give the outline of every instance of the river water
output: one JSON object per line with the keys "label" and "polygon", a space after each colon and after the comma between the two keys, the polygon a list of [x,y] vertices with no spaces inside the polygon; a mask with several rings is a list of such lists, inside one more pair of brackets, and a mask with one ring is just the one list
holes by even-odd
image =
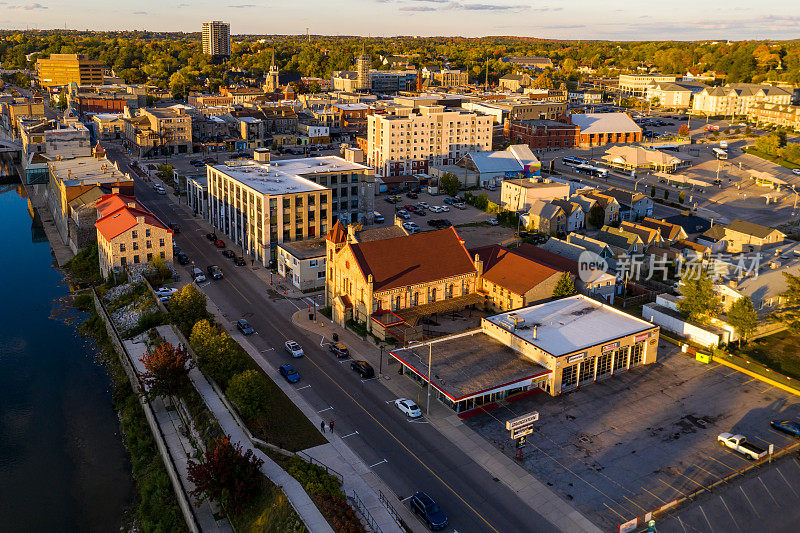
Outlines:
{"label": "river water", "polygon": [[22,186],[0,185],[0,276],[4,293],[0,307],[0,531],[118,531],[126,510],[131,506],[134,490],[128,458],[122,442],[117,418],[112,406],[109,376],[96,358],[92,344],[78,334],[77,326],[85,316],[69,307],[63,275],[56,267],[43,229],[32,224]]}

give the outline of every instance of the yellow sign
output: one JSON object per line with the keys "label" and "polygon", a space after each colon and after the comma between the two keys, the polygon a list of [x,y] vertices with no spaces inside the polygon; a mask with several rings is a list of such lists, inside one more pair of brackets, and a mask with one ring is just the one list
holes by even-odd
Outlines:
{"label": "yellow sign", "polygon": [[352,228],[353,226],[354,231],[358,232],[362,230],[363,230],[363,223],[358,223],[356,224],[351,224]]}

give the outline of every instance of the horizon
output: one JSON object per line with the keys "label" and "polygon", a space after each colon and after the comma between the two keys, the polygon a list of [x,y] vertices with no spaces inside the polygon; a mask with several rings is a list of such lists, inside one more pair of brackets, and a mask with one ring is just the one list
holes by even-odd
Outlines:
{"label": "horizon", "polygon": [[145,31],[163,33],[198,33],[203,21],[220,20],[231,24],[231,36],[302,36],[308,27],[311,35],[325,37],[420,38],[496,38],[501,37],[567,41],[672,41],[676,42],[719,41],[782,41],[800,39],[800,16],[789,15],[794,5],[787,0],[765,1],[756,6],[742,0],[732,0],[727,3],[722,18],[717,5],[678,0],[667,6],[660,4],[630,6],[620,0],[612,0],[601,6],[588,0],[560,1],[536,4],[519,0],[484,0],[480,3],[443,0],[342,0],[334,4],[320,0],[310,0],[302,7],[291,4],[271,6],[261,0],[250,3],[229,3],[223,6],[209,0],[187,2],[143,0],[123,11],[107,0],[72,0],[19,3],[0,0],[5,15],[0,21],[5,31],[35,30],[50,31]]}

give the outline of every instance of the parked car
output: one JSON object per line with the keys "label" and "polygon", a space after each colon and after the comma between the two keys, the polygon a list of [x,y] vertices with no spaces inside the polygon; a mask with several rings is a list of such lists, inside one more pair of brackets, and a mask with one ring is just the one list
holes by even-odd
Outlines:
{"label": "parked car", "polygon": [[456,201],[452,198],[448,197],[443,200],[445,204],[451,205]]}
{"label": "parked car", "polygon": [[233,258],[234,265],[239,266],[246,266],[246,261],[244,257],[242,256],[237,256]]}
{"label": "parked car", "polygon": [[770,422],[771,427],[777,430],[788,434],[796,437],[800,437],[800,423],[792,421],[778,420],[774,420]]}
{"label": "parked car", "polygon": [[413,192],[408,192],[407,194],[406,192],[406,197],[410,199],[416,199],[419,197],[417,193]]}
{"label": "parked car", "polygon": [[373,219],[375,223],[383,223],[385,220],[384,216],[379,212],[375,211],[374,213],[373,211]]}
{"label": "parked car", "polygon": [[800,175],[800,168],[794,168],[793,170],[792,168],[792,173],[794,173],[796,175]]}
{"label": "parked car", "polygon": [[368,379],[374,377],[375,373],[373,368],[370,364],[365,361],[361,360],[356,360],[351,362],[350,368],[359,374],[364,379]]}
{"label": "parked car", "polygon": [[410,234],[415,234],[420,232],[420,228],[419,227],[416,223],[412,222],[404,222],[402,225],[405,230]]}
{"label": "parked car", "polygon": [[280,374],[285,378],[287,382],[291,384],[296,383],[300,381],[300,375],[294,367],[291,364],[285,363],[279,366],[279,370]]}
{"label": "parked car", "polygon": [[305,354],[299,344],[294,341],[290,340],[285,342],[285,349],[291,356],[296,358],[301,357]]}
{"label": "parked car", "polygon": [[394,403],[397,408],[404,413],[410,418],[418,418],[422,416],[421,410],[416,403],[411,400],[404,398],[398,398]]}
{"label": "parked car", "polygon": [[443,211],[442,210],[440,206],[433,205],[428,207],[428,210],[435,213],[439,213]]}
{"label": "parked car", "polygon": [[156,296],[159,297],[170,297],[179,291],[176,288],[162,287],[154,291]]}
{"label": "parked car", "polygon": [[495,226],[499,225],[499,221],[495,218],[490,218],[486,220],[486,223],[491,226]]}
{"label": "parked car", "polygon": [[339,358],[346,358],[350,356],[348,348],[342,343],[336,342],[329,345],[329,351],[336,355],[338,359]]}
{"label": "parked car", "polygon": [[726,432],[718,435],[718,442],[722,445],[736,451],[749,458],[755,460],[763,458],[768,453],[765,449],[747,442],[745,437],[742,435],[735,435]]}
{"label": "parked car", "polygon": [[254,330],[247,320],[243,319],[238,319],[236,325],[237,329],[244,335],[250,335],[254,333]]}
{"label": "parked car", "polygon": [[207,268],[207,272],[209,277],[215,280],[222,279],[223,275],[222,271],[219,266],[215,265],[209,265]]}
{"label": "parked car", "polygon": [[232,259],[236,256],[235,252],[231,250],[225,250],[222,252],[222,256],[227,258]]}
{"label": "parked car", "polygon": [[210,241],[216,241],[217,239],[216,233],[212,232],[213,233],[208,233],[206,234],[206,238]]}
{"label": "parked car", "polygon": [[404,210],[401,210],[397,211],[396,215],[402,219],[406,220],[411,218],[410,214]]}
{"label": "parked car", "polygon": [[420,491],[414,494],[411,498],[410,503],[412,511],[421,517],[428,527],[432,530],[440,530],[445,528],[448,524],[448,519],[445,513],[439,507],[433,499],[425,493]]}
{"label": "parked car", "polygon": [[183,252],[179,252],[176,256],[179,263],[179,264],[184,265],[188,264],[190,261],[187,255]]}
{"label": "parked car", "polygon": [[429,209],[429,204],[426,202],[420,202],[417,204],[420,208],[425,209]]}
{"label": "parked car", "polygon": [[171,230],[176,234],[181,232],[181,228],[179,224],[175,223],[171,223],[168,225]]}
{"label": "parked car", "polygon": [[442,205],[440,206],[439,207],[440,212],[448,212],[450,211],[450,207],[446,205]]}
{"label": "parked car", "polygon": [[225,248],[226,246],[225,242],[222,240],[220,239],[216,239],[213,244],[218,248]]}
{"label": "parked car", "polygon": [[427,221],[429,225],[437,229],[440,229],[448,227],[452,225],[448,220],[444,219],[431,219]]}
{"label": "parked car", "polygon": [[205,273],[204,275],[203,271],[199,268],[196,267],[192,269],[191,275],[194,281],[197,283],[205,282],[206,280]]}

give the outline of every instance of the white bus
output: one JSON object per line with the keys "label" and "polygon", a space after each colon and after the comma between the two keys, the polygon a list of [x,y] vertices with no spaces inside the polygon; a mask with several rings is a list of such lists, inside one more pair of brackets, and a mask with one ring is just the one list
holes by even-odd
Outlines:
{"label": "white bus", "polygon": [[589,160],[584,158],[571,156],[567,156],[562,158],[562,164],[569,166],[576,167],[580,165],[588,165],[592,162]]}
{"label": "white bus", "polygon": [[727,160],[728,156],[727,151],[720,148],[712,148],[712,152],[717,160]]}
{"label": "white bus", "polygon": [[588,174],[594,177],[607,178],[609,173],[607,169],[602,168],[586,164],[582,164],[575,167],[575,171],[581,173]]}

